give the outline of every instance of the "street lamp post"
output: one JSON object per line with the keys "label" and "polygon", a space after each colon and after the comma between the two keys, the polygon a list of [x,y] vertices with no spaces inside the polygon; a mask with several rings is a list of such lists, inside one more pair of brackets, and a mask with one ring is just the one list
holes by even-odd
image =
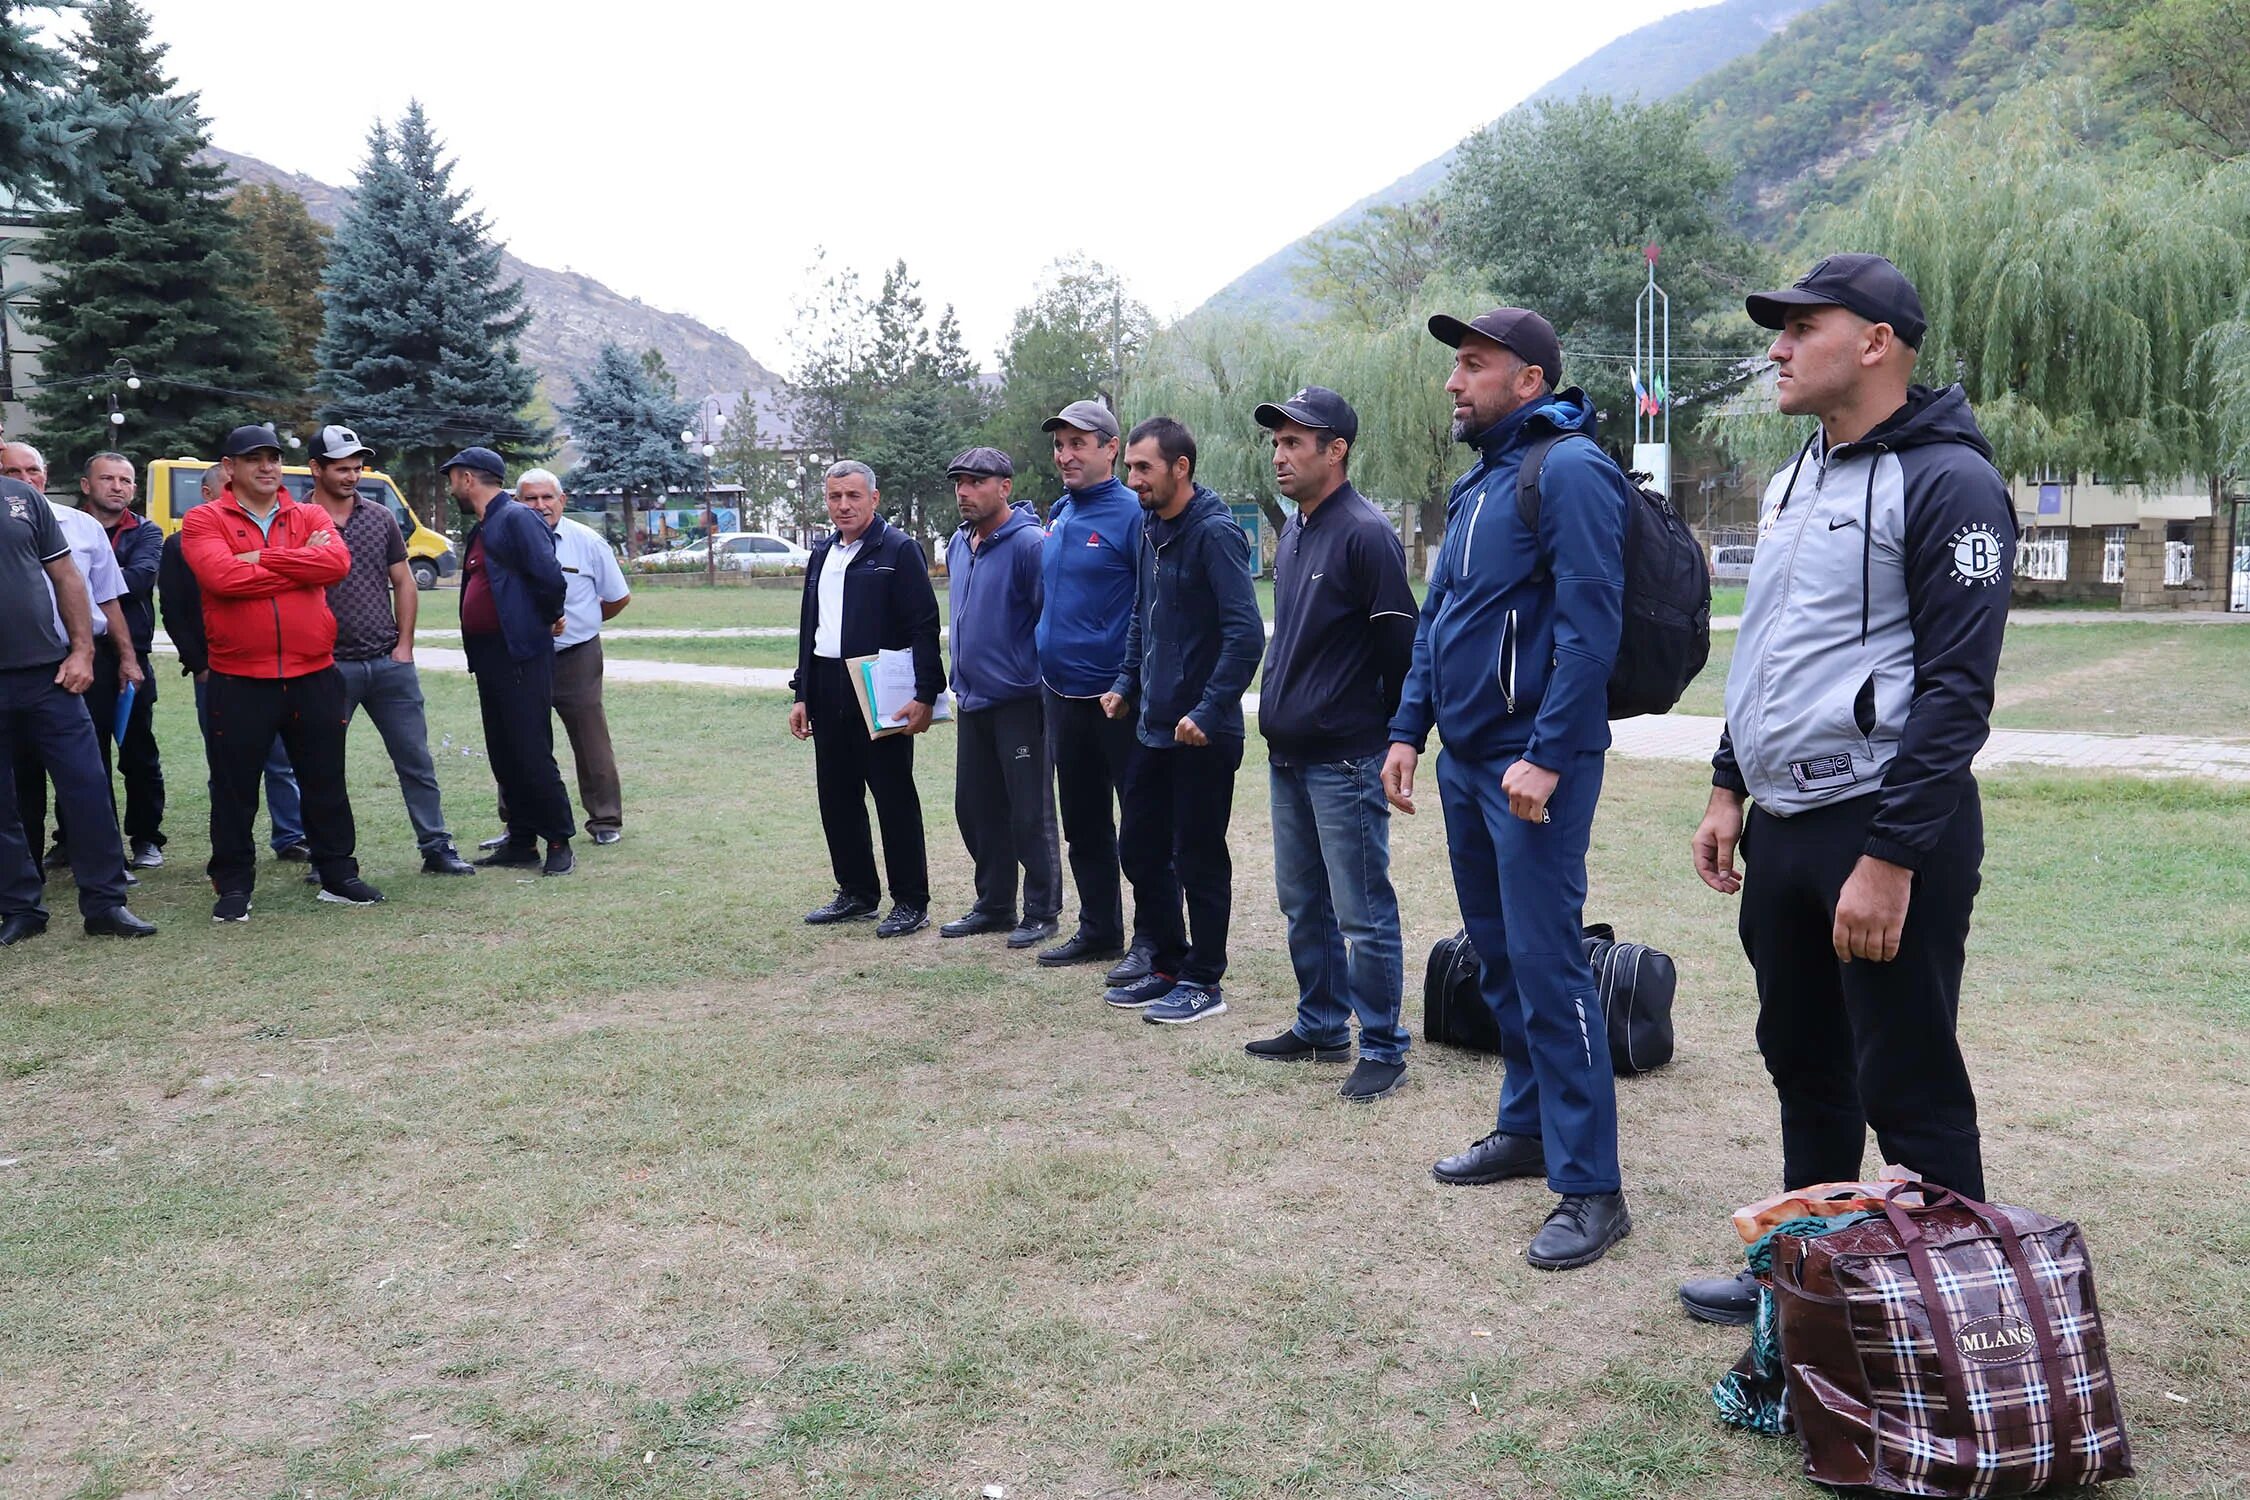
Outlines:
{"label": "street lamp post", "polygon": [[716,547],[718,532],[715,514],[711,499],[711,460],[715,453],[715,445],[708,441],[699,441],[697,433],[691,429],[682,431],[681,438],[692,455],[699,456],[702,462],[702,489],[701,496],[703,519],[706,530],[706,564],[707,586],[716,587]]}

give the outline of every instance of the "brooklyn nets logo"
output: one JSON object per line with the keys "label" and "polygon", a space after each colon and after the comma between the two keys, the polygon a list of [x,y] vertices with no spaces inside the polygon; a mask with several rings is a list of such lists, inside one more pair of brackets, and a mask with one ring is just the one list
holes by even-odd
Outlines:
{"label": "brooklyn nets logo", "polygon": [[1965,587],[1988,586],[1999,580],[2004,556],[2003,545],[1992,527],[1984,523],[1972,523],[1957,531],[1951,541],[1953,561],[1951,577]]}

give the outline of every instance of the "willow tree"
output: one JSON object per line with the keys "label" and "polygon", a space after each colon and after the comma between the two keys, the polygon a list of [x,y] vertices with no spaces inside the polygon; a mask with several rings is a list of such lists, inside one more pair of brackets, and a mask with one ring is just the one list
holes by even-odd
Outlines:
{"label": "willow tree", "polygon": [[[1917,284],[1930,320],[1916,377],[1934,385],[1957,379],[1965,386],[2004,473],[2082,472],[2151,481],[2211,472],[2217,460],[2211,365],[2197,350],[2207,332],[2231,319],[2250,270],[2249,166],[2207,164],[2183,153],[2122,170],[2087,146],[2075,128],[2088,117],[2083,98],[2064,87],[2031,91],[2016,106],[1989,118],[1952,120],[1917,135],[1863,199],[1829,217],[1815,237],[1825,247],[1886,253]],[[1723,417],[1713,424],[1733,450]]]}

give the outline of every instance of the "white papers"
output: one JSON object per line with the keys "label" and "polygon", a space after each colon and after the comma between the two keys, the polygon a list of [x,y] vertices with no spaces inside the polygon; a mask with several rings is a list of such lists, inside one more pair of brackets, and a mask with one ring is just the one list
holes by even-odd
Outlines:
{"label": "white papers", "polygon": [[[915,668],[913,651],[907,650],[880,650],[866,666],[868,686],[874,717],[880,727],[895,728],[904,724],[908,707],[915,699]],[[932,710],[932,722],[948,720],[952,717],[950,694],[941,692]]]}

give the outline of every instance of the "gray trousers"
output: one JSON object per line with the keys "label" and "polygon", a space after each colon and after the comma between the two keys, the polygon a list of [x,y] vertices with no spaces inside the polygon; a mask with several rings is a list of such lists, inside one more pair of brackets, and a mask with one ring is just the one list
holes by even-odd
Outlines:
{"label": "gray trousers", "polygon": [[[622,828],[621,779],[607,723],[603,699],[604,655],[599,636],[555,652],[552,702],[571,744],[580,798],[586,816],[583,830],[589,835]],[[501,793],[498,811],[503,824],[508,820],[505,792]]]}
{"label": "gray trousers", "polygon": [[1014,919],[1020,866],[1022,871],[1023,917],[1030,921],[1054,921],[1061,909],[1060,852],[1041,697],[1033,697],[957,714],[956,818],[975,870],[976,910],[988,916]]}
{"label": "gray trousers", "polygon": [[424,701],[415,664],[386,657],[335,662],[344,686],[347,726],[352,715],[363,708],[375,725],[396,772],[418,847],[425,855],[451,846],[452,840],[442,812],[440,793],[428,741]]}

